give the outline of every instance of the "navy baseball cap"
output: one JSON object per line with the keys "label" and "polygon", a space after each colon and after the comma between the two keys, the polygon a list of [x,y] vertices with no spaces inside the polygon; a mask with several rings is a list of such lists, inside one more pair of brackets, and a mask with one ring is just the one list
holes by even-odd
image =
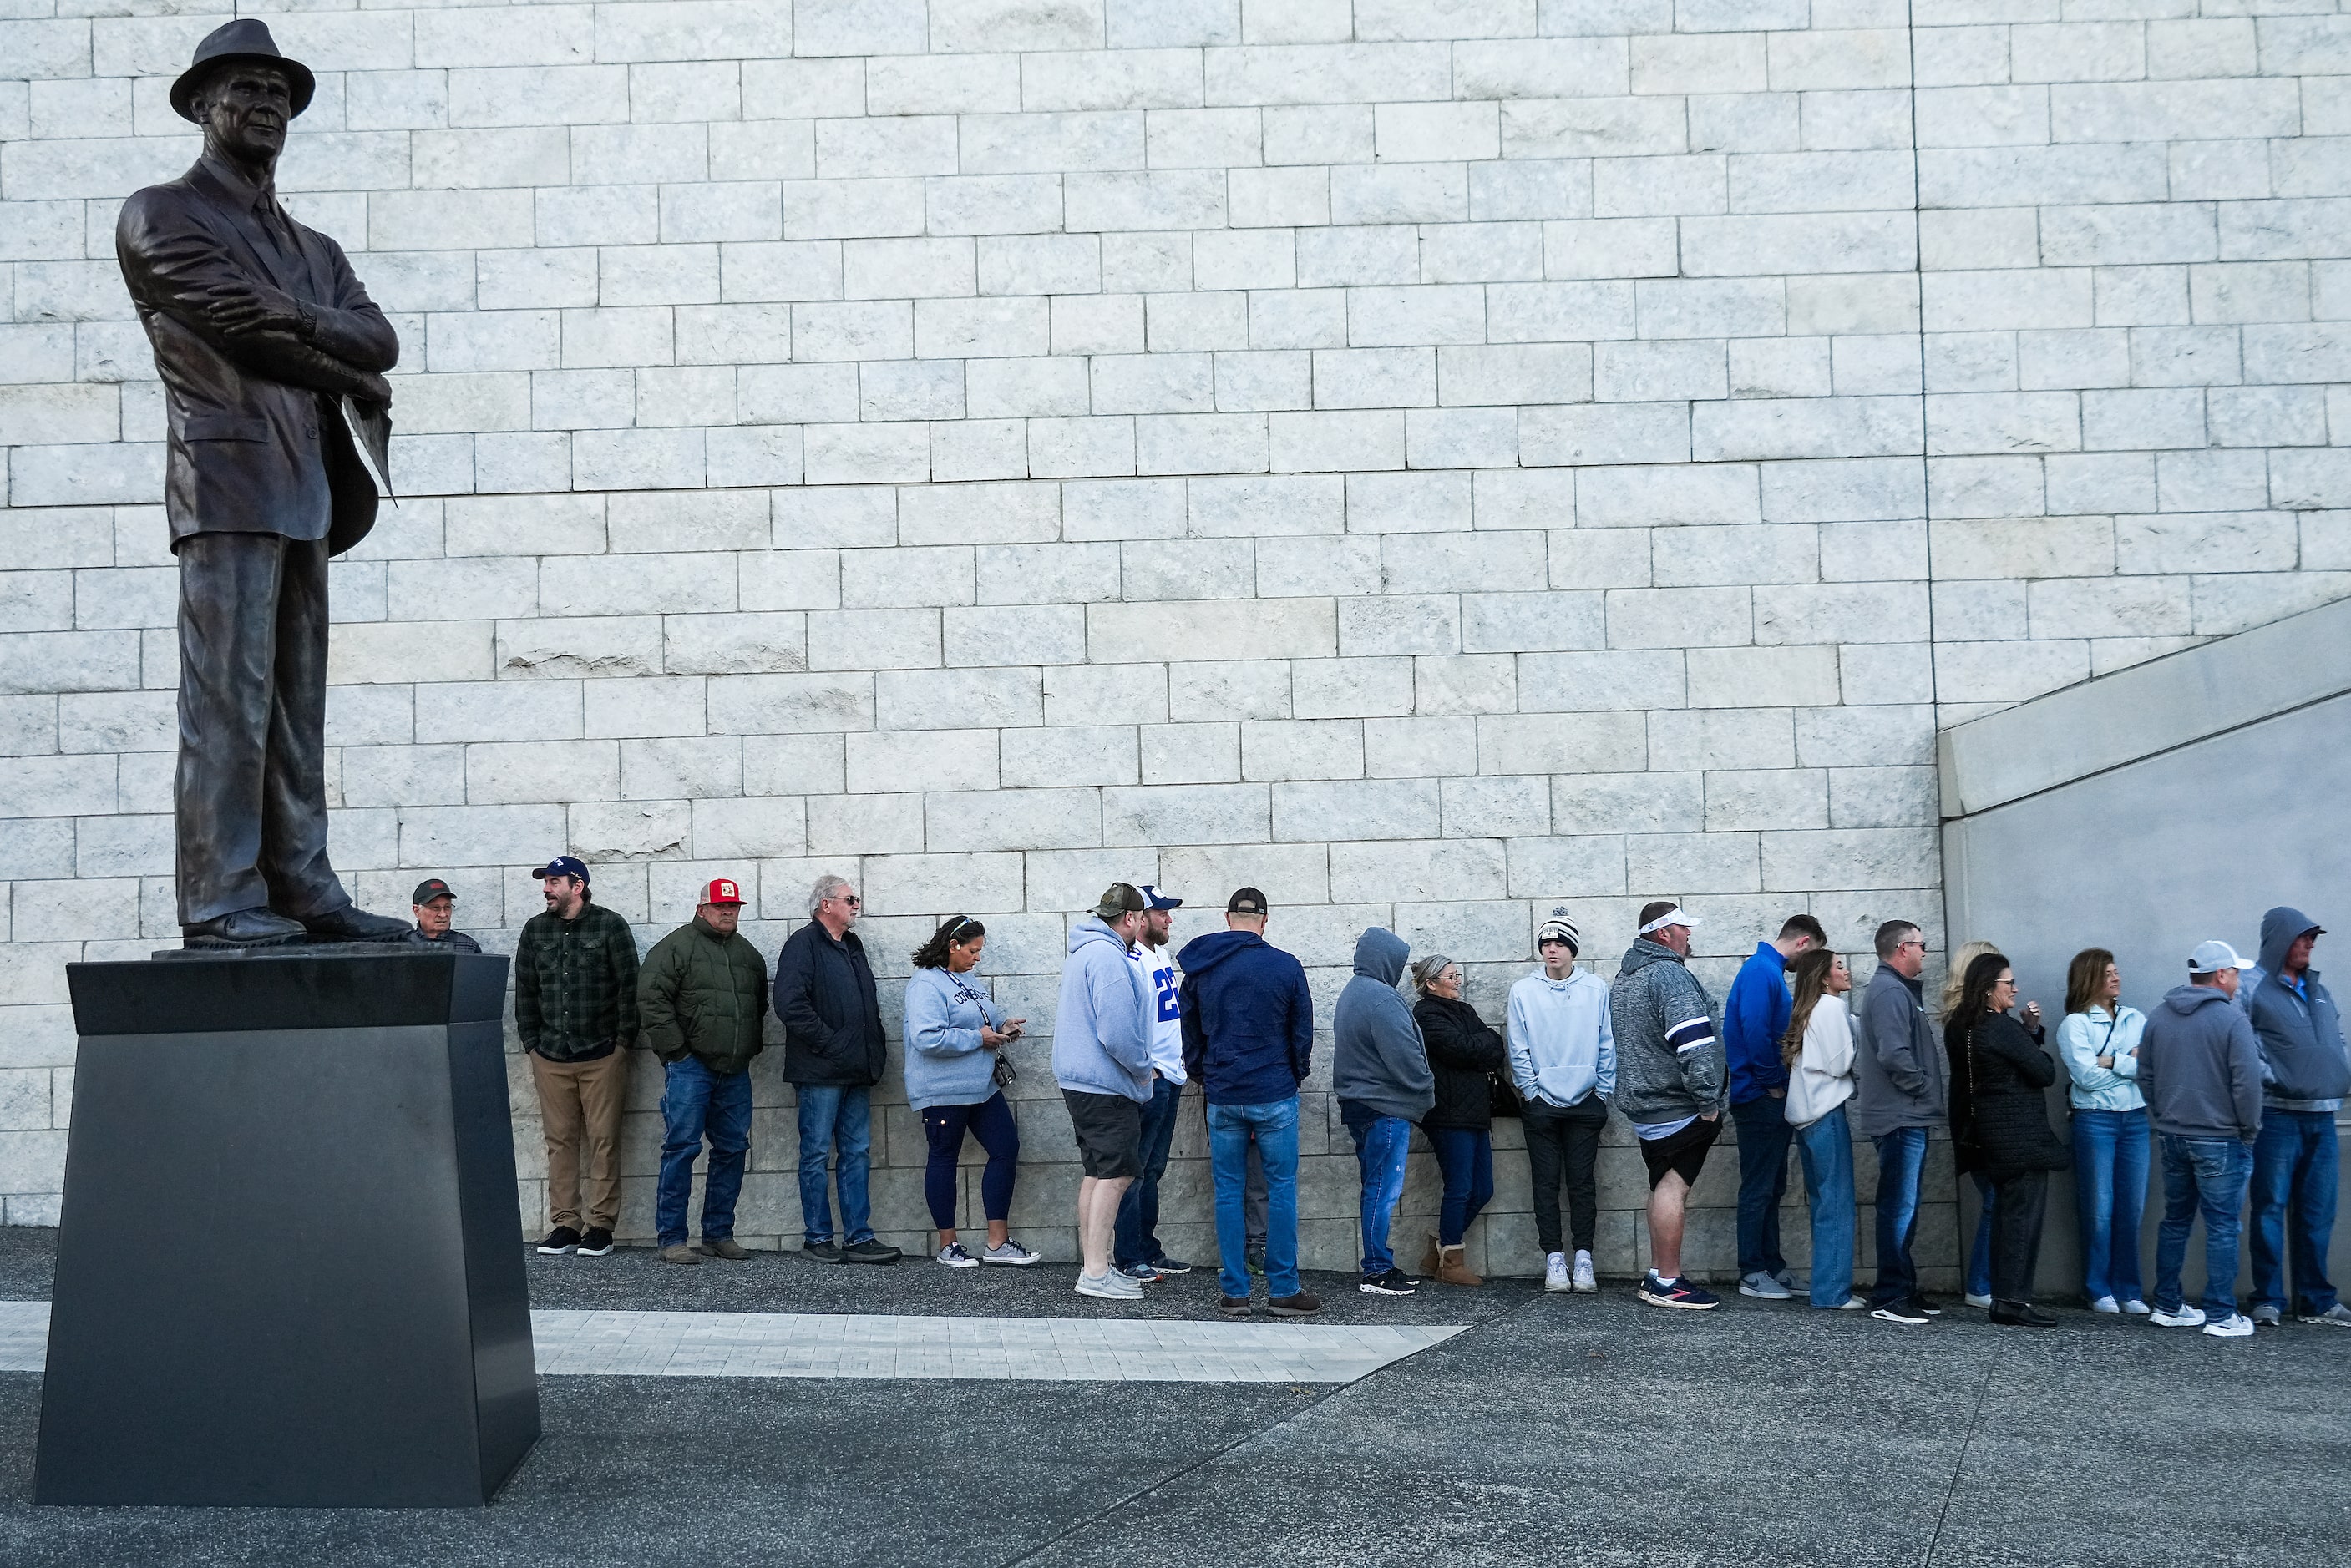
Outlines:
{"label": "navy baseball cap", "polygon": [[1168,909],[1182,907],[1182,898],[1170,896],[1155,885],[1145,884],[1140,886],[1139,889],[1144,899],[1146,909],[1152,910]]}
{"label": "navy baseball cap", "polygon": [[559,877],[575,877],[585,882],[590,880],[589,867],[578,858],[568,856],[557,856],[545,866],[531,872],[533,878],[543,880]]}

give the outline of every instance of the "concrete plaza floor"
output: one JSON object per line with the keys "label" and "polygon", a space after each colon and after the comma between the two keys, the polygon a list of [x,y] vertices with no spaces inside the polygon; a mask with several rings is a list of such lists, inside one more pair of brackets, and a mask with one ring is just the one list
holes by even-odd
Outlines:
{"label": "concrete plaza floor", "polygon": [[[1704,1315],[1646,1309],[1620,1282],[1596,1298],[1546,1297],[1523,1281],[1383,1301],[1317,1277],[1336,1322],[1467,1325],[1466,1331],[1351,1384],[1010,1382],[594,1376],[542,1378],[543,1438],[493,1507],[450,1512],[35,1509],[28,1501],[40,1377],[0,1374],[0,1564],[800,1564],[1389,1563],[1835,1564],[2116,1568],[2351,1563],[2351,1334],[2293,1325],[2232,1343],[2065,1310],[2053,1331],[1996,1329],[1963,1307],[1922,1328],[1737,1299]],[[540,1308],[1039,1316],[1213,1317],[1214,1275],[1205,1271],[1155,1286],[1139,1309],[1082,1303],[1065,1266],[958,1274],[916,1261],[888,1269],[824,1268],[786,1254],[681,1272],[628,1251],[605,1260],[530,1260],[532,1300]],[[47,1298],[52,1233],[0,1230],[0,1301]]]}

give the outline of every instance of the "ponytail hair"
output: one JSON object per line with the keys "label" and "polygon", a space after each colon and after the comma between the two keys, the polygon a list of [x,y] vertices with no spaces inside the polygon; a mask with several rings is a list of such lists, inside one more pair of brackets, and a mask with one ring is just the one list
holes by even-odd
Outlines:
{"label": "ponytail hair", "polygon": [[1827,983],[1839,954],[1822,946],[1800,953],[1789,965],[1794,982],[1793,1003],[1789,1024],[1779,1045],[1782,1064],[1793,1068],[1801,1054],[1803,1038],[1817,1003],[1826,992]]}
{"label": "ponytail hair", "polygon": [[948,950],[950,944],[961,945],[986,935],[985,927],[977,919],[958,914],[943,922],[931,938],[911,954],[912,964],[918,969],[946,969],[948,962]]}

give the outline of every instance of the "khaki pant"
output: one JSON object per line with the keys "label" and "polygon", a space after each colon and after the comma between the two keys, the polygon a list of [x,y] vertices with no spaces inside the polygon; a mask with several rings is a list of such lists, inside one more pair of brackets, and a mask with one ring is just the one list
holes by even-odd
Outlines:
{"label": "khaki pant", "polygon": [[[534,1054],[529,1056],[546,1138],[548,1193],[551,1226],[610,1231],[617,1224],[621,1198],[618,1140],[629,1075],[629,1052],[617,1048],[600,1059],[554,1064]],[[588,1205],[582,1224],[580,1152],[584,1138],[588,1155]]]}

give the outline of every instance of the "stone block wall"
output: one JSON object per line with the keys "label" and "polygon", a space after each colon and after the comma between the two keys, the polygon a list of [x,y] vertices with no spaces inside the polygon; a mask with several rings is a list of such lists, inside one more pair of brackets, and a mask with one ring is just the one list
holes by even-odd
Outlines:
{"label": "stone block wall", "polygon": [[[569,848],[650,939],[717,872],[755,886],[770,952],[823,867],[860,877],[891,950],[950,911],[999,924],[990,967],[1045,1027],[1065,921],[1112,877],[1160,879],[1205,905],[1255,881],[1328,999],[1365,923],[1462,958],[1489,1012],[1552,904],[1574,910],[1604,971],[1643,898],[1677,896],[1698,911],[1710,981],[1788,911],[1810,909],[1849,950],[1891,914],[1940,929],[1932,744],[1938,725],[2351,592],[2351,18],[2311,0],[659,0],[655,3],[248,7],[320,76],[281,170],[288,204],[337,237],[400,329],[394,511],[338,566],[330,752],[337,860],[377,908],[438,873],[495,947],[536,907],[523,868]],[[118,202],[194,155],[163,89],[215,16],[166,0],[0,4],[0,1191],[12,1221],[53,1217],[72,1073],[61,964],[169,940],[174,587],[160,511],[162,394],[110,251]],[[794,1235],[783,1092],[766,1087],[754,1190],[767,1236]],[[1032,1106],[1026,1233],[1057,1247],[1067,1131]],[[884,1118],[887,1222],[912,1236],[919,1139]],[[1316,1262],[1343,1262],[1344,1158],[1315,1172]],[[1637,1184],[1612,1167],[1612,1258],[1632,1266]],[[1197,1134],[1185,1135],[1174,1210],[1196,1223]],[[652,1138],[641,1113],[631,1146],[638,1228]]]}

